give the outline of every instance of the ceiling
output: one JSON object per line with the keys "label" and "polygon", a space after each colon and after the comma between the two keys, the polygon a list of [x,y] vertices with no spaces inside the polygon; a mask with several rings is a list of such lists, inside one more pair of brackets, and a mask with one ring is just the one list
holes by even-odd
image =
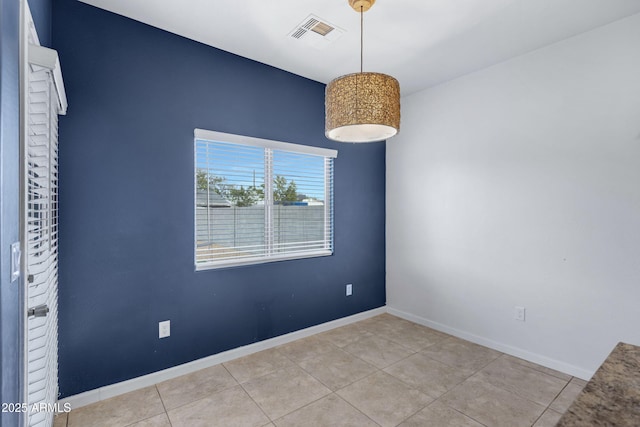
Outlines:
{"label": "ceiling", "polygon": [[[364,16],[364,71],[386,72],[399,80],[404,96],[628,16],[640,12],[640,0],[379,0]],[[359,71],[360,16],[343,0],[81,0],[87,3],[182,36],[324,83],[341,75]],[[311,14],[332,25],[345,33],[333,42],[320,39],[321,48],[304,42],[312,38],[295,39],[289,34]]]}

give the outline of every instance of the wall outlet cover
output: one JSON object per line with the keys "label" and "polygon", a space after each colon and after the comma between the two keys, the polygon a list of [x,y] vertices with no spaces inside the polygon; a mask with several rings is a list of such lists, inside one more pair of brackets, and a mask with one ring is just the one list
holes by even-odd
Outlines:
{"label": "wall outlet cover", "polygon": [[166,321],[159,322],[159,338],[163,338],[171,336],[170,335],[170,321],[168,320]]}

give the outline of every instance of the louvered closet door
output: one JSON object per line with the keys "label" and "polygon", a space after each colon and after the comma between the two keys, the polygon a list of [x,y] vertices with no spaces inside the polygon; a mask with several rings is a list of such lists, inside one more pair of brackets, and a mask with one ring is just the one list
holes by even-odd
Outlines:
{"label": "louvered closet door", "polygon": [[28,406],[30,410],[28,417],[28,426],[51,426],[53,422],[52,406],[57,402],[58,384],[57,335],[58,237],[58,155],[57,112],[58,102],[50,70],[32,65],[29,69],[28,96],[28,134],[26,140],[26,177],[25,181],[26,201],[25,221],[27,290],[28,309],[27,334]]}

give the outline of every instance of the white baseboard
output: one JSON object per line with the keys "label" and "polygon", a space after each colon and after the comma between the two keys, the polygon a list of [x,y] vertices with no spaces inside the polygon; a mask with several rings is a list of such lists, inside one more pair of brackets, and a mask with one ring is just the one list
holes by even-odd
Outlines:
{"label": "white baseboard", "polygon": [[440,323],[396,309],[392,307],[386,306],[353,315],[241,347],[230,350],[150,374],[85,392],[65,398],[60,400],[60,404],[70,403],[73,410],[80,407],[156,384],[171,379],[254,353],[279,346],[293,341],[363,320],[380,314],[387,313],[413,322],[522,359],[586,380],[590,379],[594,372],[583,369],[567,363],[534,353],[444,325]]}
{"label": "white baseboard", "polygon": [[505,344],[441,324],[437,322],[388,306],[386,308],[388,313],[422,325],[457,337],[531,362],[586,380],[591,378],[594,372],[554,359]]}
{"label": "white baseboard", "polygon": [[303,338],[366,319],[387,312],[386,306],[378,308],[314,326],[269,339],[233,349],[180,365],[118,383],[106,386],[61,399],[60,404],[70,403],[73,410],[103,400],[130,392],[225,362],[288,343]]}

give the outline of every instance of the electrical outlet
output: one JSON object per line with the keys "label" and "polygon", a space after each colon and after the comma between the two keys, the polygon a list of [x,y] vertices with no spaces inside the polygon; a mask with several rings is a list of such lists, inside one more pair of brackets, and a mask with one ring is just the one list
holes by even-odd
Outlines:
{"label": "electrical outlet", "polygon": [[163,338],[171,336],[170,335],[170,320],[166,320],[166,321],[159,322],[159,338]]}
{"label": "electrical outlet", "polygon": [[516,306],[515,309],[515,320],[521,321],[525,321],[525,307]]}
{"label": "electrical outlet", "polygon": [[347,284],[346,287],[346,296],[351,296],[352,294],[352,284]]}

